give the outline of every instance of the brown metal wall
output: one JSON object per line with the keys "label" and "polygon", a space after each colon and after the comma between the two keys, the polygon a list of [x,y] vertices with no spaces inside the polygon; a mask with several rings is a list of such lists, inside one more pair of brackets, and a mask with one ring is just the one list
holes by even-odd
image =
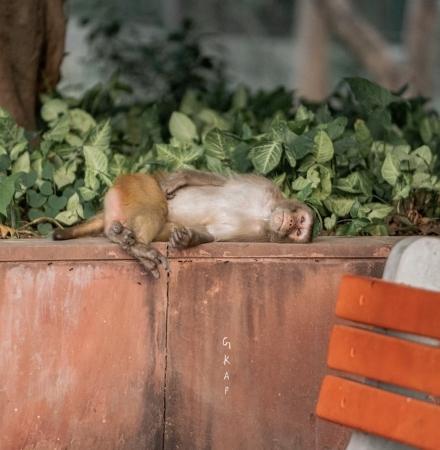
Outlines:
{"label": "brown metal wall", "polygon": [[0,450],[33,449],[222,449],[255,449],[332,450],[343,448],[347,433],[335,426],[316,420],[313,412],[322,376],[325,371],[325,355],[339,278],[345,272],[380,275],[392,240],[335,240],[306,245],[238,244],[213,244],[170,255],[172,273],[153,282],[118,249],[102,240],[82,240],[66,243],[40,241],[0,242]]}

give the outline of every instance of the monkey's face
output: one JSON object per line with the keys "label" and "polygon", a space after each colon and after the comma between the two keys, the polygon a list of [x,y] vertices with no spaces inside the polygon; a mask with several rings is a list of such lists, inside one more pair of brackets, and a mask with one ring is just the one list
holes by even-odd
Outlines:
{"label": "monkey's face", "polygon": [[313,223],[313,214],[309,207],[295,200],[286,200],[277,205],[273,211],[270,220],[270,227],[277,237],[283,240],[299,243],[311,242]]}

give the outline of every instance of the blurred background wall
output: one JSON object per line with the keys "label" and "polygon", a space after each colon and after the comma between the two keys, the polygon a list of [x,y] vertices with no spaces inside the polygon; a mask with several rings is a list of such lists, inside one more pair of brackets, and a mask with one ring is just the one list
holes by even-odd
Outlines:
{"label": "blurred background wall", "polygon": [[[282,85],[289,89],[296,89],[301,95],[318,100],[327,95],[343,76],[365,75],[395,89],[407,81],[418,77],[414,93],[432,96],[436,106],[440,106],[440,49],[436,44],[439,38],[438,16],[432,10],[416,11],[418,0],[335,0],[328,2],[335,11],[329,11],[319,0],[72,0],[68,4],[68,31],[61,89],[67,92],[81,91],[99,80],[107,79],[114,70],[124,71],[114,54],[127,52],[128,43],[134,41],[145,42],[179,28],[184,19],[189,18],[193,21],[195,30],[202,35],[201,41],[208,52],[219,56],[225,63],[226,74],[231,83],[244,83],[255,89]],[[421,0],[432,7],[437,7],[435,0]],[[147,53],[139,66],[150,64]],[[114,56],[107,57],[110,50]],[[138,67],[140,74],[144,67]]]}

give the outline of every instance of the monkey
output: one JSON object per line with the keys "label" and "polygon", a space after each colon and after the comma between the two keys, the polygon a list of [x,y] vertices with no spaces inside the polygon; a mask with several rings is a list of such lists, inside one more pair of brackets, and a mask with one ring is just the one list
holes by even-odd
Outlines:
{"label": "monkey", "polygon": [[157,278],[159,274],[158,265],[168,267],[165,258],[150,246],[151,241],[168,241],[172,248],[180,249],[215,241],[243,241],[307,243],[311,240],[314,217],[310,207],[294,199],[285,199],[279,188],[271,181],[261,176],[253,175],[237,175],[228,176],[192,170],[182,170],[169,173],[158,173],[153,175],[137,174],[120,176],[104,198],[104,211],[90,221],[65,230],[57,230],[54,234],[54,239],[69,239],[103,231],[110,240],[117,243],[138,259]]}
{"label": "monkey", "polygon": [[104,197],[104,207],[103,211],[84,223],[65,229],[56,229],[52,236],[54,240],[63,240],[104,233],[110,241],[117,243],[126,251],[137,259],[143,266],[155,278],[159,277],[158,265],[162,265],[168,271],[168,264],[166,258],[157,250],[149,245],[165,226],[168,212],[167,199],[155,177],[151,175],[138,173],[119,176]]}
{"label": "monkey", "polygon": [[216,174],[187,170],[166,174],[159,182],[168,199],[168,223],[175,224],[168,229],[169,235],[164,236],[172,246],[180,249],[215,241],[243,241],[307,243],[311,241],[314,218],[313,212],[307,205],[294,199],[285,199],[280,189],[272,182],[264,177],[256,175],[233,175],[229,177]]}

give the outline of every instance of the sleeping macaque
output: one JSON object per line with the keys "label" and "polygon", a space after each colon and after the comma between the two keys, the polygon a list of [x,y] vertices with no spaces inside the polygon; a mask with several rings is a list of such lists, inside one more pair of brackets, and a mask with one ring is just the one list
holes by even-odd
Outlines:
{"label": "sleeping macaque", "polygon": [[153,176],[140,174],[120,176],[107,194],[104,201],[104,212],[88,222],[66,230],[57,230],[54,234],[54,239],[67,239],[104,231],[109,239],[120,244],[130,253],[139,259],[154,276],[158,276],[157,266],[161,264],[166,267],[166,259],[148,245],[153,240],[168,240],[171,246],[180,249],[214,241],[245,241],[306,243],[312,239],[313,214],[309,207],[296,200],[286,200],[279,189],[268,179],[254,175],[236,175],[228,177],[210,173],[186,170],[170,173],[159,173]]}

